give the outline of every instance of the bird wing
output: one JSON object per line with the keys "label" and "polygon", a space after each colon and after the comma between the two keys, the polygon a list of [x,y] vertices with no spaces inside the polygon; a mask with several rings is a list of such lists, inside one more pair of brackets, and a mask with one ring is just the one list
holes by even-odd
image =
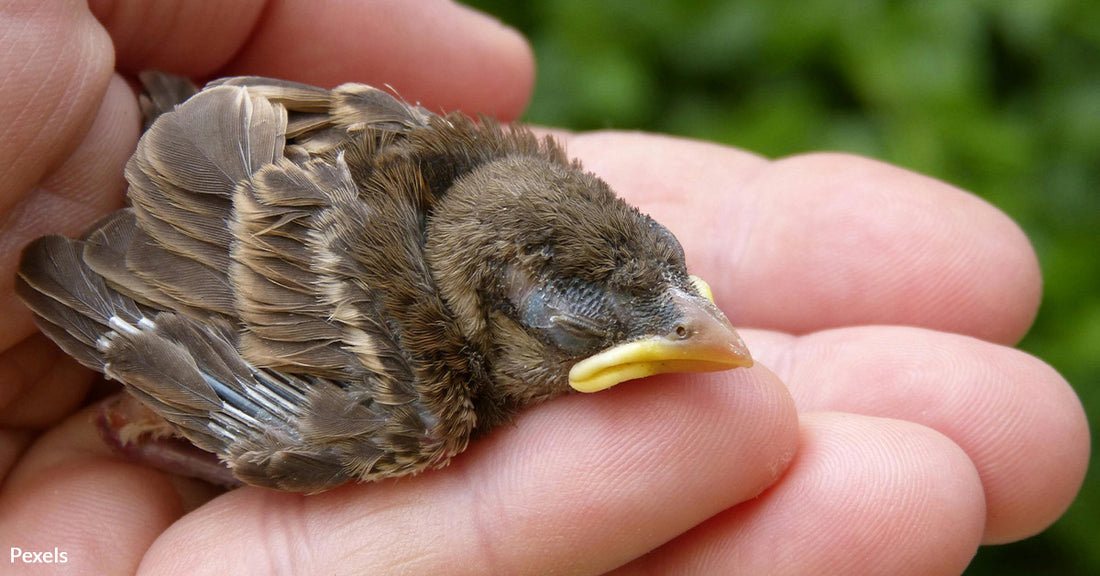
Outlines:
{"label": "bird wing", "polygon": [[[137,295],[147,301],[164,303],[167,296],[169,309],[201,310],[231,318],[235,315],[234,296],[228,273],[233,236],[227,224],[232,212],[233,193],[239,182],[249,180],[255,171],[281,157],[285,143],[286,109],[240,88],[224,87],[203,91],[169,113],[163,114],[145,134],[126,168],[135,227],[128,244],[118,247],[124,254],[125,267],[103,270],[105,277],[117,284],[139,290]],[[141,284],[121,277],[126,272],[141,280]]]}
{"label": "bird wing", "polygon": [[[352,141],[365,143],[356,151],[368,157],[393,138],[387,135],[419,125],[430,114],[367,85],[348,84],[331,91],[292,82],[254,77],[238,77],[217,81],[160,118],[144,136],[127,168],[134,230],[114,236],[125,239],[107,250],[108,242],[91,243],[89,263],[115,285],[127,287],[140,300],[201,319],[213,315],[239,325],[241,356],[255,366],[350,382],[369,380],[389,405],[414,401],[412,369],[376,301],[380,286],[364,286],[371,262],[354,258],[349,242],[360,252],[377,253],[385,244],[349,238],[385,225],[360,194],[342,154],[332,147],[322,149],[318,144],[338,134],[341,147]],[[398,275],[410,265],[399,260],[387,263]],[[115,227],[124,228],[128,221],[121,217]],[[426,270],[408,271],[426,278]],[[123,253],[125,266],[116,265]]]}
{"label": "bird wing", "polygon": [[[370,297],[342,278],[318,275],[317,261],[334,258],[321,230],[349,218],[361,227],[370,227],[369,207],[364,204],[338,148],[352,141],[393,140],[386,136],[424,125],[431,114],[367,85],[348,84],[331,91],[293,82],[255,77],[220,79],[158,119],[144,136],[127,167],[132,218],[120,217],[90,242],[87,259],[94,270],[141,301],[201,319],[214,314],[242,325],[242,354],[256,365],[343,379],[362,377],[349,366],[410,380],[394,342],[375,342],[355,325],[361,321],[378,323],[358,309],[360,321],[354,319],[348,302],[366,302]],[[181,94],[185,92],[155,75],[143,79],[153,88],[167,85]],[[378,358],[378,347],[391,360],[386,368]],[[171,96],[153,97],[165,109]],[[374,340],[389,331],[376,328]],[[379,141],[367,155],[385,144]],[[113,242],[101,241],[111,232]]]}

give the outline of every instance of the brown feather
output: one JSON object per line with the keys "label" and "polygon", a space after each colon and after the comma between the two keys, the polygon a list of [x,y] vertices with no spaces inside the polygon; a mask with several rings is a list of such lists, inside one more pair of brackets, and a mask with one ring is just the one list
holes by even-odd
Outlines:
{"label": "brown feather", "polygon": [[92,272],[103,278],[107,285],[117,292],[125,295],[143,305],[162,310],[173,310],[184,313],[195,318],[206,318],[211,312],[207,307],[195,308],[187,305],[140,278],[126,263],[135,235],[145,234],[138,229],[132,209],[122,209],[105,218],[98,227],[94,227],[85,237],[82,254],[84,262]]}

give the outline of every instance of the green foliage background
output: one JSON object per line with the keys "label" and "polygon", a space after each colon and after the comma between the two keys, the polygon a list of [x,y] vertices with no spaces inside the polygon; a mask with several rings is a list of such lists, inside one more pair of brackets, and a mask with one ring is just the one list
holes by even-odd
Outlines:
{"label": "green foliage background", "polygon": [[[580,130],[602,128],[642,129],[712,140],[775,157],[815,150],[842,150],[874,157],[943,179],[982,196],[1018,220],[1036,246],[1044,270],[1045,294],[1039,319],[1020,347],[1050,362],[1075,386],[1093,420],[1100,417],[1100,52],[1100,3],[1089,0],[929,0],[905,2],[894,0],[737,0],[582,1],[578,0],[472,0],[467,2],[522,30],[533,43],[539,67],[537,88],[525,121]],[[1042,535],[1010,546],[983,547],[966,574],[1100,574],[1100,480],[1094,459],[1084,490],[1067,515]]]}

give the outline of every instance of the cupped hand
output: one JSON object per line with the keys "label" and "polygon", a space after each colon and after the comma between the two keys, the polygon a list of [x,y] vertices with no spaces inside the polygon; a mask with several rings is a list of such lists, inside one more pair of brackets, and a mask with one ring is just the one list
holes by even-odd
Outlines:
{"label": "cupped hand", "polygon": [[[1088,456],[1088,433],[1080,403],[1066,382],[1045,363],[1009,347],[1026,331],[1038,307],[1040,280],[1034,253],[1020,230],[1004,215],[975,197],[937,181],[866,159],[838,154],[806,155],[771,161],[730,148],[657,136],[617,133],[563,135],[570,153],[682,239],[693,272],[707,279],[759,362],[755,368],[723,373],[656,377],[592,395],[565,397],[525,412],[440,470],[409,479],[347,486],[313,497],[246,487],[211,498],[201,486],[117,459],[99,443],[83,402],[93,378],[37,334],[11,289],[20,248],[45,233],[75,234],[123,201],[122,168],[138,137],[139,116],[128,78],[140,69],[157,68],[203,78],[245,73],[282,77],[330,87],[348,80],[391,85],[406,98],[436,108],[516,117],[531,90],[533,67],[529,50],[516,34],[463,8],[441,2],[92,2],[91,12],[80,3],[22,0],[0,7],[4,83],[0,88],[6,162],[0,182],[0,310],[4,315],[0,377],[0,544],[31,552],[65,551],[66,569],[76,573],[204,574],[571,573],[959,574],[980,544],[1012,541],[1041,531],[1064,511],[1080,486]],[[16,571],[43,567],[13,562]]]}

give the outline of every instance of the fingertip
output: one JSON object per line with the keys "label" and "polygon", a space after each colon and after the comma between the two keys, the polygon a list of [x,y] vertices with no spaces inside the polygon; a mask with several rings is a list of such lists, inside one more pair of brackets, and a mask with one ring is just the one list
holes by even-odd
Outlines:
{"label": "fingertip", "polygon": [[1019,540],[1044,530],[1066,510],[1080,490],[1088,465],[1090,441],[1087,419],[1077,394],[1065,379],[1046,363],[1021,351],[965,336],[903,326],[867,326],[828,330],[796,338],[771,332],[741,331],[759,361],[770,364],[784,376],[801,411],[835,411],[909,421],[939,431],[965,451],[981,477],[988,515],[983,542],[992,544]]}
{"label": "fingertip", "polygon": [[[1016,350],[1005,349],[995,377],[1006,384],[1012,396],[1000,399],[1001,410],[990,410],[1001,414],[1000,425],[992,430],[981,446],[982,450],[975,455],[982,465],[989,512],[983,544],[999,544],[1020,540],[1042,532],[1064,514],[1081,490],[1089,466],[1090,436],[1088,421],[1079,397],[1067,381],[1052,368],[1038,359]],[[994,403],[996,398],[983,399],[983,403]]]}
{"label": "fingertip", "polygon": [[1023,232],[1008,216],[980,198],[937,180],[871,159],[840,153],[814,153],[777,160],[744,191],[753,198],[753,213],[760,215],[751,234],[744,238],[738,275],[731,278],[744,294],[759,294],[747,307],[748,324],[802,334],[830,327],[863,324],[902,324],[966,334],[994,342],[1013,343],[1023,335],[1038,309],[1040,277],[1035,253]]}
{"label": "fingertip", "polygon": [[791,519],[803,529],[822,533],[804,532],[805,537],[818,539],[820,556],[815,561],[834,568],[830,573],[845,574],[953,574],[962,573],[978,549],[984,528],[986,507],[980,477],[966,453],[947,437],[931,429],[905,421],[873,418],[839,413],[803,413],[803,441],[800,445],[800,458],[805,457],[804,468],[796,462],[791,486],[784,482],[779,489],[798,493],[800,481],[811,496],[805,520]]}
{"label": "fingertip", "polygon": [[781,481],[759,497],[727,511],[631,565],[658,572],[675,567],[678,571],[695,573],[798,574],[832,575],[961,574],[979,546],[985,512],[980,480],[965,454],[945,437],[928,428],[900,421],[834,413],[803,413],[798,455]]}

